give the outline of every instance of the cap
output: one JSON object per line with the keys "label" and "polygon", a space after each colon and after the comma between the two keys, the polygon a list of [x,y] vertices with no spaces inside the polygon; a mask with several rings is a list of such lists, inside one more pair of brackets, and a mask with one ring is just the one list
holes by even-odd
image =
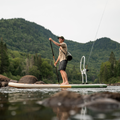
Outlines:
{"label": "cap", "polygon": [[59,36],[58,39],[60,38],[63,39],[65,38],[63,36]]}

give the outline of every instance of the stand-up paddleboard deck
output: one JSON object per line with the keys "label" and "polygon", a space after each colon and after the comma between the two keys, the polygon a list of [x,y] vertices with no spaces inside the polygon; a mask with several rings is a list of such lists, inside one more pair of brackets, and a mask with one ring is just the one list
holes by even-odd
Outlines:
{"label": "stand-up paddleboard deck", "polygon": [[67,85],[53,84],[31,84],[17,83],[9,82],[9,84],[7,84],[11,87],[20,88],[28,89],[37,88],[105,88],[108,86],[105,84],[71,84]]}

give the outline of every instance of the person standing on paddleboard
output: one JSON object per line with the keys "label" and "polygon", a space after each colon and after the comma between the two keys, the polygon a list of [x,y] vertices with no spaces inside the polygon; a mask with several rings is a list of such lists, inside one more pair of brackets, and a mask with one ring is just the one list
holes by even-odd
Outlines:
{"label": "person standing on paddleboard", "polygon": [[59,43],[56,42],[51,38],[48,39],[51,41],[56,45],[60,47],[59,50],[59,55],[55,63],[53,64],[56,66],[58,62],[59,61],[60,61],[59,64],[59,70],[61,74],[63,81],[63,83],[61,84],[65,85],[69,84],[68,81],[68,79],[67,74],[65,70],[66,70],[67,62],[68,62],[66,58],[67,49],[67,45],[64,41],[64,37],[63,36],[59,36],[61,37],[58,37],[59,41]]}

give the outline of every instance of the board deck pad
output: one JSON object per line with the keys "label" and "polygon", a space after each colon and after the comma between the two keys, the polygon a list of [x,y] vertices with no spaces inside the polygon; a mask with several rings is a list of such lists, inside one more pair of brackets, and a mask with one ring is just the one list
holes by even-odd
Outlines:
{"label": "board deck pad", "polygon": [[7,84],[11,87],[20,88],[28,89],[39,88],[105,88],[108,86],[105,84],[71,84],[67,85],[53,84],[31,84],[17,83],[9,82],[9,84]]}

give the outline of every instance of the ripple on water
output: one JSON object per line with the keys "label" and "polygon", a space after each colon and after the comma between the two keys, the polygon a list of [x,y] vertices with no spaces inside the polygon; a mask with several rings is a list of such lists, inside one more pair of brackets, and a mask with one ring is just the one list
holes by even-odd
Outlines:
{"label": "ripple on water", "polygon": [[[103,92],[107,91],[112,92],[120,92],[120,86],[109,86],[106,88],[69,88],[66,90],[70,91],[82,93],[86,94],[99,92]],[[44,89],[20,89],[8,87],[4,88],[1,88],[0,91],[2,93],[15,93],[19,92],[23,93],[30,92],[34,92],[49,93],[50,95],[50,92],[57,92],[62,90],[59,88],[53,89],[55,88],[51,89],[53,88],[46,89],[48,88]]]}

